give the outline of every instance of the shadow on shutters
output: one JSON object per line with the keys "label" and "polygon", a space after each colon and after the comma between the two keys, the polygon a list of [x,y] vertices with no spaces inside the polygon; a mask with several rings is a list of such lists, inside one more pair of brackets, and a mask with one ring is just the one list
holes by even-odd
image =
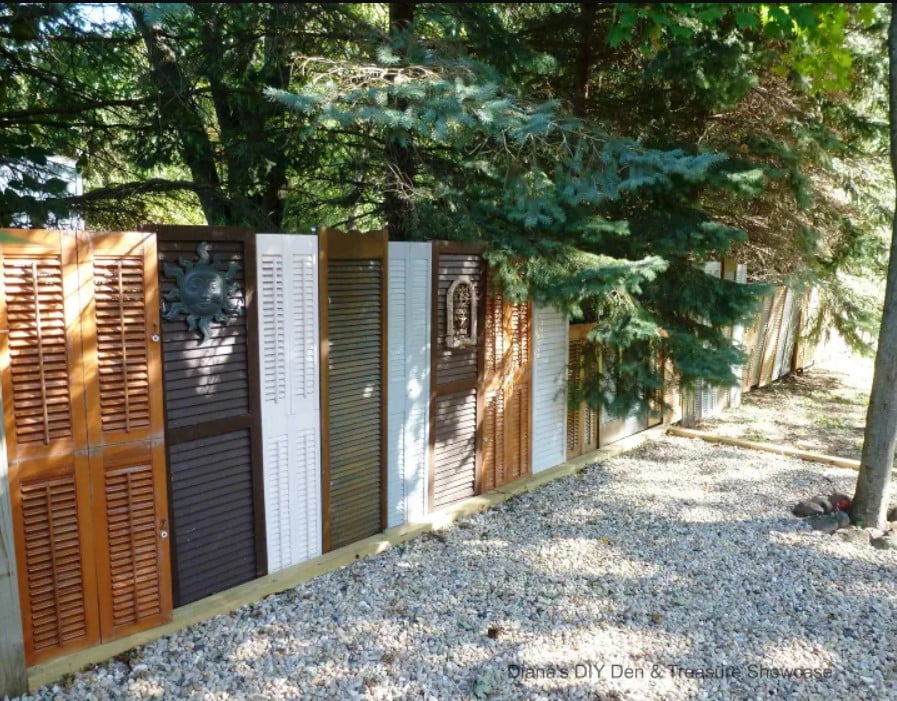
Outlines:
{"label": "shadow on shutters", "polygon": [[484,492],[507,484],[530,474],[531,390],[531,358],[532,316],[530,303],[514,304],[507,302],[492,283],[490,272],[488,277],[486,306],[484,379],[481,385],[485,404],[482,479],[479,491]]}
{"label": "shadow on shutters", "polygon": [[205,343],[199,330],[190,330],[184,316],[162,323],[163,360],[175,601],[178,607],[267,573],[262,475],[257,336],[255,233],[234,228],[162,226],[153,228],[158,234],[160,291],[165,296],[175,285],[175,279],[165,274],[165,267],[185,269],[198,260],[198,244],[207,243],[211,259],[222,272],[233,263],[239,266],[233,281],[239,286],[232,299],[243,308],[240,313],[228,315],[226,323],[213,322]]}
{"label": "shadow on shutters", "polygon": [[322,360],[322,441],[324,534],[322,547],[327,551],[359,540],[385,529],[386,443],[386,336],[387,232],[347,233],[322,228],[318,230],[319,244]]}
{"label": "shadow on shutters", "polygon": [[26,655],[29,664],[170,620],[171,606],[168,540],[163,537],[166,500],[158,344],[153,344],[151,328],[158,327],[155,236],[138,233],[78,234],[32,230],[14,233],[21,243],[5,243],[0,252],[2,271],[0,290],[0,356],[10,476]]}

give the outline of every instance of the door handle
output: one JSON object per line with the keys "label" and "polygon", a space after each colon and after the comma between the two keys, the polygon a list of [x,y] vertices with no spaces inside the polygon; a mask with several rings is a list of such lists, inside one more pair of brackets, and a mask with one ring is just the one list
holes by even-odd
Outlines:
{"label": "door handle", "polygon": [[161,521],[159,534],[160,538],[165,539],[168,537],[168,531],[166,528],[167,521],[163,518]]}

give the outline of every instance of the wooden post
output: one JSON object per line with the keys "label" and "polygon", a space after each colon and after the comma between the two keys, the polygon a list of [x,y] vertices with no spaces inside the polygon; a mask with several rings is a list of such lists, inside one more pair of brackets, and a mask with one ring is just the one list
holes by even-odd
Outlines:
{"label": "wooden post", "polygon": [[19,601],[13,532],[11,502],[9,491],[7,452],[2,420],[0,422],[0,697],[21,695],[27,691],[27,680],[21,615]]}

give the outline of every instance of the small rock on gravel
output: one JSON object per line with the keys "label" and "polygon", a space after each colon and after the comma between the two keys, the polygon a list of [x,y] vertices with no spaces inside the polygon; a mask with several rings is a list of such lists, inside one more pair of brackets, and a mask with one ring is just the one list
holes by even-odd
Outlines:
{"label": "small rock on gravel", "polygon": [[897,533],[890,532],[882,536],[871,539],[871,545],[877,549],[886,550],[897,550]]}
{"label": "small rock on gravel", "polygon": [[893,521],[897,521],[897,505],[889,509],[887,513],[887,519],[889,522]]}
{"label": "small rock on gravel", "polygon": [[811,499],[810,501],[818,505],[822,508],[823,512],[827,514],[832,512],[834,509],[834,502],[830,501],[828,497],[818,496]]}
{"label": "small rock on gravel", "polygon": [[[813,516],[806,519],[806,523],[814,530],[830,534],[834,533],[845,525],[839,515],[840,512],[833,514],[828,514]],[[848,521],[849,524],[849,516]]]}
{"label": "small rock on gravel", "polygon": [[795,505],[792,510],[792,514],[799,517],[809,517],[818,515],[822,515],[826,513],[822,506],[812,500],[804,500]]}
{"label": "small rock on gravel", "polygon": [[859,544],[864,544],[868,545],[870,541],[870,534],[867,530],[860,528],[849,528],[838,531],[838,534],[844,541]]}

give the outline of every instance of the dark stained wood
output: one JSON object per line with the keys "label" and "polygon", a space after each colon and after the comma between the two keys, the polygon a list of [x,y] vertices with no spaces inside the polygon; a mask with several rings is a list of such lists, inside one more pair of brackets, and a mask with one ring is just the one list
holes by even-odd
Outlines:
{"label": "dark stained wood", "polygon": [[[200,347],[200,332],[189,331],[183,318],[161,323],[170,509],[175,604],[179,606],[267,573],[262,459],[255,237],[253,230],[232,227],[148,226],[158,237],[160,266],[159,287],[163,295],[175,282],[162,274],[161,261],[176,264],[179,256],[194,260],[198,243],[209,242],[211,257],[240,263],[237,280],[244,303],[242,314],[230,317],[225,325],[213,324],[211,338]],[[223,489],[216,504],[201,496],[217,486]],[[219,476],[217,462],[230,461],[228,478]],[[204,560],[196,557],[197,550],[204,552]],[[223,543],[230,539],[230,552]],[[196,459],[199,453],[209,459]]]}
{"label": "dark stained wood", "polygon": [[[584,402],[577,409],[567,409],[567,458],[572,459],[598,448],[598,413]],[[568,387],[581,389],[585,373],[597,371],[594,347],[586,338],[594,325],[590,323],[570,324],[568,340],[569,345],[568,356]]]}
{"label": "dark stained wood", "polygon": [[[480,387],[483,381],[484,365],[483,343],[485,338],[485,266],[481,255],[485,249],[483,243],[433,242],[433,265],[431,343],[430,444],[428,474],[428,510],[432,511],[477,493],[482,469],[482,431],[485,409]],[[461,274],[470,276],[477,291],[477,344],[468,348],[450,348],[445,344],[446,322],[446,294],[451,283]]]}
{"label": "dark stained wood", "polygon": [[347,233],[322,227],[317,230],[319,241],[319,315],[321,354],[322,545],[324,553],[385,529],[387,516],[387,447],[385,438],[387,429],[387,355],[388,235],[386,231],[362,233],[355,231]]}

